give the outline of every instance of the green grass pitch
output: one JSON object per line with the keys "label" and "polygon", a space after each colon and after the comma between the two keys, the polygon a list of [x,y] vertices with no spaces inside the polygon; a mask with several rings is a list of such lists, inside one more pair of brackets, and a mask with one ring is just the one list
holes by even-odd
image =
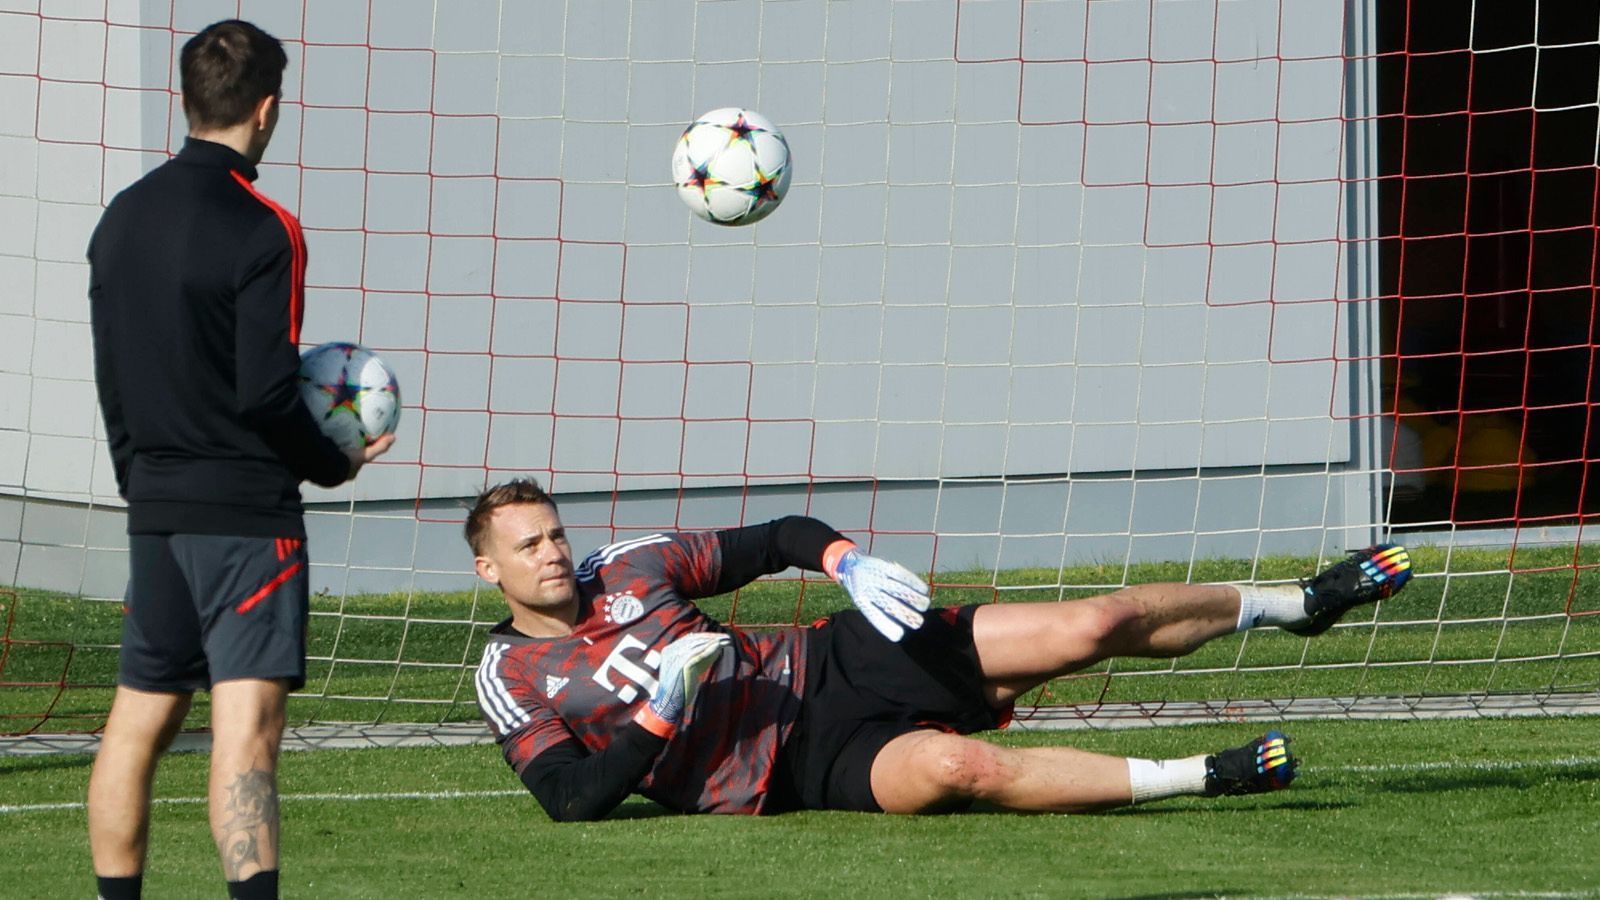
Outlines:
{"label": "green grass pitch", "polygon": [[[747,896],[1034,896],[1038,897],[1600,895],[1600,717],[1492,720],[1291,722],[1284,726],[1305,762],[1301,779],[1287,792],[1234,800],[1181,799],[1096,816],[1019,816],[982,811],[926,819],[808,812],[769,818],[675,816],[637,798],[601,824],[551,824],[489,746],[294,753],[284,759],[285,896],[314,897],[599,896],[613,894]],[[1501,692],[1595,691],[1600,682],[1600,616],[1566,614],[1600,609],[1600,548],[1530,551],[1416,549],[1418,579],[1400,596],[1348,617],[1354,624],[1309,642],[1271,629],[1224,638],[1181,660],[1120,661],[1051,684],[1036,702],[1262,699]],[[477,721],[471,678],[487,626],[504,614],[497,594],[315,597],[308,689],[291,700],[292,724]],[[0,666],[0,732],[85,730],[98,727],[109,700],[120,619],[117,605],[28,590],[0,591],[6,654]],[[82,802],[90,757],[0,758],[0,841],[7,874],[0,897],[83,897],[91,885]],[[1315,560],[1287,558],[938,574],[935,602],[1048,601],[1102,593],[1124,583],[1290,579],[1310,572]],[[150,896],[201,896],[221,891],[203,803],[205,756],[177,753],[162,766],[148,883]],[[1121,731],[998,733],[992,739],[1015,746],[1061,743],[1123,755],[1169,758],[1236,745],[1264,730],[1261,725],[1211,725]],[[847,602],[827,583],[772,581],[701,604],[718,619],[749,624],[807,621]],[[203,728],[208,709],[201,694],[188,725]]]}
{"label": "green grass pitch", "polygon": [[[637,798],[602,823],[550,823],[489,746],[287,753],[283,762],[284,895],[292,897],[723,896],[1002,896],[1059,897],[1577,895],[1599,894],[1600,718],[1289,723],[1286,728],[1305,761],[1300,779],[1287,791],[1245,798],[1172,800],[1093,816],[1022,816],[986,811],[918,818],[846,813],[801,813],[765,818],[673,815]],[[0,821],[8,897],[82,897],[92,889],[82,802],[91,760],[84,755],[0,759]],[[188,897],[220,894],[220,877],[202,803],[206,757],[175,753],[160,772],[146,895]],[[1013,746],[1062,743],[1113,753],[1156,757],[1185,755],[1241,742],[1257,729],[1245,724],[1102,732],[1000,733],[994,739]],[[21,804],[66,804],[63,809],[17,810]]]}
{"label": "green grass pitch", "polygon": [[[1509,551],[1415,548],[1417,579],[1399,596],[1346,617],[1352,624],[1310,641],[1271,628],[1219,639],[1181,660],[1116,660],[1075,677],[1058,680],[1031,701],[1051,704],[1162,700],[1219,700],[1592,690],[1600,685],[1600,615],[1567,616],[1566,612],[1600,611],[1600,566],[1600,545],[1583,547],[1576,559],[1572,548]],[[314,597],[310,635],[308,685],[291,700],[290,723],[478,721],[470,673],[481,653],[487,626],[505,615],[505,604],[491,589],[472,593]],[[121,618],[118,604],[25,590],[0,592],[0,623],[9,641],[0,665],[0,732],[88,730],[98,726],[109,704]],[[1263,559],[1087,566],[1066,569],[938,573],[934,596],[936,604],[1051,601],[1104,593],[1120,585],[1166,581],[1283,581],[1314,572],[1316,559],[1271,556]],[[807,622],[848,603],[838,588],[825,581],[770,580],[700,603],[714,618],[744,624]],[[209,710],[200,694],[188,725],[203,728]]]}

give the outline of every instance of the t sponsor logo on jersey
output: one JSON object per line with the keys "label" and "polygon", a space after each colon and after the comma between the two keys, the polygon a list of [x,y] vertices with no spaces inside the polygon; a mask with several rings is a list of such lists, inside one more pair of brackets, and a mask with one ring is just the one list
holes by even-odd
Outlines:
{"label": "t sponsor logo on jersey", "polygon": [[625,625],[639,618],[644,612],[642,602],[629,591],[624,591],[605,595],[602,602],[605,613],[605,621],[612,624]]}
{"label": "t sponsor logo on jersey", "polygon": [[[659,684],[655,677],[660,665],[660,652],[649,649],[646,644],[630,634],[624,634],[592,677],[596,683],[615,694],[622,703],[632,703],[640,694],[641,687],[645,695],[653,694]],[[612,674],[620,675],[622,683],[613,683]]]}
{"label": "t sponsor logo on jersey", "polygon": [[545,692],[548,697],[553,699],[570,681],[570,677],[560,677],[553,675],[547,675],[545,681]]}

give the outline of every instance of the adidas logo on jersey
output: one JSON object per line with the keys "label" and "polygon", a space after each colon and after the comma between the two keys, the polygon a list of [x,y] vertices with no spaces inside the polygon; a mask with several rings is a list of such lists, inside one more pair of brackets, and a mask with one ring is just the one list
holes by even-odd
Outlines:
{"label": "adidas logo on jersey", "polygon": [[548,698],[554,698],[569,682],[571,678],[565,677],[560,677],[553,675],[547,675],[545,681],[545,691]]}

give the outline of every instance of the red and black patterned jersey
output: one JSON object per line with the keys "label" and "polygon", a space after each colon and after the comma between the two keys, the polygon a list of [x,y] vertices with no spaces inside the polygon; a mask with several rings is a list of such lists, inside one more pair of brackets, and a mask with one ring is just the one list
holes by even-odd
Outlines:
{"label": "red and black patterned jersey", "polygon": [[612,544],[592,553],[578,566],[579,614],[572,633],[558,638],[528,638],[511,631],[509,618],[493,628],[475,679],[479,704],[508,762],[520,774],[539,753],[575,737],[593,753],[601,752],[647,700],[655,686],[661,650],[674,639],[696,631],[721,631],[735,638],[732,647],[721,656],[683,720],[639,786],[638,792],[672,809],[687,812],[754,813],[762,811],[778,751],[797,717],[804,680],[806,632],[796,627],[750,633],[716,622],[690,601],[715,594],[722,565],[720,545],[714,532],[657,534]]}

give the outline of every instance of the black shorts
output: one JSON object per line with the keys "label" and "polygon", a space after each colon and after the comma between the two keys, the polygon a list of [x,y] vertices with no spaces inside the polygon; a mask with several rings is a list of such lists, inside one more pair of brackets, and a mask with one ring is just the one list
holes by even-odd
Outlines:
{"label": "black shorts", "polygon": [[930,610],[923,626],[896,644],[888,641],[854,608],[836,613],[809,631],[804,692],[799,716],[778,756],[768,808],[774,811],[805,809],[881,811],[871,789],[871,764],[885,745],[902,734],[929,728],[961,734],[997,728],[1009,720],[1010,709],[996,709],[988,705],[972,633],[973,606]]}
{"label": "black shorts", "polygon": [[186,693],[232,679],[288,679],[293,690],[304,684],[308,591],[308,561],[303,539],[187,534],[131,534],[130,539],[130,575],[125,597],[118,684],[146,691]]}

